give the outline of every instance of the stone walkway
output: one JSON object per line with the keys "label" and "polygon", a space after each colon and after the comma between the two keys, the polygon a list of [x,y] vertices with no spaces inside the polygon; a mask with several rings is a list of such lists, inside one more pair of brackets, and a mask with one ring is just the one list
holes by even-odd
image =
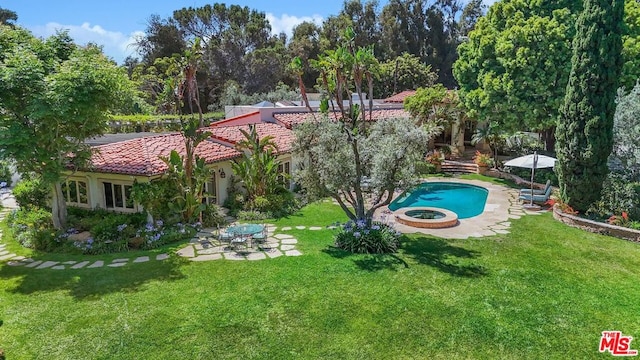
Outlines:
{"label": "stone walkway", "polygon": [[539,215],[545,211],[537,212],[527,211],[522,208],[522,204],[518,200],[518,190],[487,182],[475,180],[466,180],[454,178],[448,178],[445,180],[439,178],[426,181],[441,181],[465,183],[480,186],[486,188],[489,192],[483,213],[477,216],[467,219],[460,219],[458,225],[450,228],[434,229],[423,229],[407,226],[396,222],[392,212],[382,208],[377,211],[374,218],[394,225],[395,229],[404,233],[419,233],[436,236],[449,239],[465,239],[469,238],[491,236],[499,234],[508,234],[512,219],[518,219],[525,215]]}

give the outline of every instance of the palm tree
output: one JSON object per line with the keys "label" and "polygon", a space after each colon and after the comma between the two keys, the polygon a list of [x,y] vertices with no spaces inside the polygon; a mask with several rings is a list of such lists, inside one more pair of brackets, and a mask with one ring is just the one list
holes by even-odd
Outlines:
{"label": "palm tree", "polygon": [[502,137],[503,133],[498,126],[488,121],[484,126],[479,126],[476,130],[472,137],[472,144],[475,145],[480,142],[484,141],[488,144],[492,151],[495,167],[498,163],[498,158],[497,147],[498,143]]}

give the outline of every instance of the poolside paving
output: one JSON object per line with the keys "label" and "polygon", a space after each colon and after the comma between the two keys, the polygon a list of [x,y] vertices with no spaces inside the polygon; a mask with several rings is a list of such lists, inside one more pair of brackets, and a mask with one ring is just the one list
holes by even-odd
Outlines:
{"label": "poolside paving", "polygon": [[[392,224],[396,230],[405,233],[420,233],[448,239],[464,239],[476,237],[492,236],[499,234],[508,234],[512,219],[518,219],[526,215],[538,215],[542,212],[535,212],[524,210],[518,200],[518,190],[483,181],[451,178],[446,181],[482,186],[488,190],[487,200],[482,214],[468,219],[459,219],[458,225],[449,228],[435,229],[425,229],[412,227],[396,222],[393,212],[389,211],[386,207],[377,210],[374,219]],[[394,197],[400,196],[399,192]],[[440,178],[434,181],[442,181]]]}

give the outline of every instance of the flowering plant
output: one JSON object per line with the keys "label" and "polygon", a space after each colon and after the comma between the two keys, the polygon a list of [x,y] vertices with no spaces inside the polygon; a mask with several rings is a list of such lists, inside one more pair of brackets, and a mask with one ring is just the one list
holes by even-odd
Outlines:
{"label": "flowering plant", "polygon": [[572,215],[577,215],[579,212],[573,209],[573,208],[563,201],[554,199],[550,199],[545,202],[545,204],[550,206],[551,207],[552,207],[557,204],[560,211],[567,214]]}
{"label": "flowering plant", "polygon": [[624,211],[619,215],[612,215],[607,221],[609,224],[614,225],[628,227],[629,223],[630,223],[628,215],[628,213]]}
{"label": "flowering plant", "polygon": [[473,160],[476,165],[488,167],[493,166],[493,160],[491,157],[491,155],[482,153],[480,151],[476,151]]}
{"label": "flowering plant", "polygon": [[379,222],[368,221],[361,219],[356,221],[349,221],[339,228],[339,232],[335,237],[335,241],[336,247],[355,253],[386,253],[395,252],[399,245],[399,240],[401,233],[392,228],[390,225]]}
{"label": "flowering plant", "polygon": [[443,163],[444,159],[444,155],[440,152],[437,150],[433,150],[435,151],[428,153],[424,160],[434,165],[440,165]]}

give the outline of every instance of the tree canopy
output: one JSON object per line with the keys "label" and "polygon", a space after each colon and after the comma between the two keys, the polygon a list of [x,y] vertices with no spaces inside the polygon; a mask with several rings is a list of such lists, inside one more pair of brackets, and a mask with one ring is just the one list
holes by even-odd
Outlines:
{"label": "tree canopy", "polygon": [[61,173],[70,166],[69,154],[74,154],[70,164],[81,165],[90,156],[90,149],[83,141],[104,133],[109,110],[122,104],[127,98],[121,94],[133,91],[124,69],[118,68],[95,47],[76,47],[66,33],[61,33],[45,40],[38,39],[23,28],[0,26],[0,138],[1,156],[14,161],[20,173],[36,172],[54,187],[54,223],[58,228],[64,225],[66,210],[60,187]]}
{"label": "tree canopy", "polygon": [[[459,57],[454,66],[454,73],[460,86],[460,95],[465,104],[479,120],[490,121],[507,131],[532,130],[544,133],[548,150],[553,150],[554,130],[559,114],[558,110],[563,101],[570,70],[571,45],[575,32],[576,17],[581,9],[582,2],[563,1],[543,2],[528,0],[503,0],[492,5],[485,17],[481,18],[469,35],[469,40],[459,46]],[[636,39],[640,39],[640,28],[636,25],[639,6],[635,0],[627,0],[625,21],[628,25],[625,35],[623,86],[632,85],[640,75],[637,53],[635,49]]]}

